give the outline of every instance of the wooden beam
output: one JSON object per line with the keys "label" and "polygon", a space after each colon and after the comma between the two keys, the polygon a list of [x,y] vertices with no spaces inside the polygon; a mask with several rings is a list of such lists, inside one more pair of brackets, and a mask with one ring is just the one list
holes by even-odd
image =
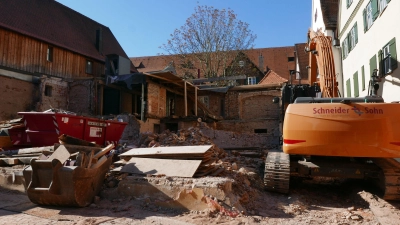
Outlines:
{"label": "wooden beam", "polygon": [[142,82],[141,98],[141,121],[144,121],[145,105],[144,98],[145,97],[144,94],[145,93],[144,90],[145,86]]}
{"label": "wooden beam", "polygon": [[189,115],[188,114],[187,109],[188,106],[187,101],[187,83],[185,80],[184,85],[184,100],[185,112],[185,116]]}
{"label": "wooden beam", "polygon": [[197,104],[198,100],[197,93],[197,88],[195,88],[195,114],[197,117]]}

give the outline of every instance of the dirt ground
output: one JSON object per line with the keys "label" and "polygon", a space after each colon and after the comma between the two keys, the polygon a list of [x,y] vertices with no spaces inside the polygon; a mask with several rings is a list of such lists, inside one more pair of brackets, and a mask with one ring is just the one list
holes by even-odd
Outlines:
{"label": "dirt ground", "polygon": [[187,211],[156,207],[149,202],[139,199],[130,198],[109,200],[102,199],[86,208],[50,207],[38,206],[30,202],[28,198],[24,193],[4,189],[0,189],[0,224],[92,224],[201,224],[318,224],[369,224],[373,225],[400,224],[400,202],[387,202],[377,197],[379,190],[375,189],[370,183],[353,180],[320,179],[320,180],[301,181],[293,180],[291,184],[291,192],[287,195],[266,192],[258,189],[251,195],[257,196],[247,203],[251,205],[247,213],[238,215],[234,218],[218,211],[213,211],[209,209],[202,211]]}

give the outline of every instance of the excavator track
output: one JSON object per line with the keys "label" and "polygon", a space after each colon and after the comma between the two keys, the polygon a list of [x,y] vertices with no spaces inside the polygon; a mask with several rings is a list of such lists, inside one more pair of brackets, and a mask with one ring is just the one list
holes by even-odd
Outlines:
{"label": "excavator track", "polygon": [[269,152],[266,159],[265,163],[264,182],[266,190],[282,193],[289,193],[290,169],[290,157],[288,154],[281,152]]}
{"label": "excavator track", "polygon": [[384,191],[383,199],[388,200],[400,200],[400,162],[394,159],[390,158],[383,158],[381,159],[373,159],[373,162],[381,168],[383,173],[381,179],[380,178],[381,182],[380,185],[381,187]]}

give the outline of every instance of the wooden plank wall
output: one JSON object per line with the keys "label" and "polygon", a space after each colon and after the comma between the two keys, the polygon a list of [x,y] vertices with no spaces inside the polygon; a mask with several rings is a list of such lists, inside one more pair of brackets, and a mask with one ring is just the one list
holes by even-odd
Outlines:
{"label": "wooden plank wall", "polygon": [[93,66],[93,74],[85,74],[87,57],[78,54],[65,49],[53,46],[53,62],[46,61],[46,57],[48,44],[21,34],[0,28],[0,65],[3,66],[32,73],[37,72],[43,74],[51,75],[63,78],[80,77],[97,77],[104,74],[104,63],[92,60]]}

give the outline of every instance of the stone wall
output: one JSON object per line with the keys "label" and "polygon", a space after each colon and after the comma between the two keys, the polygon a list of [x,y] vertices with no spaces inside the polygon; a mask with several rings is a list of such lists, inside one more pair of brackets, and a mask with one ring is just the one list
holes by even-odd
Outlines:
{"label": "stone wall", "polygon": [[201,130],[202,133],[212,139],[213,142],[220,148],[232,148],[230,149],[239,148],[243,148],[250,147],[248,148],[257,147],[263,149],[273,149],[278,147],[279,143],[279,136],[277,136],[275,130],[270,134],[247,133],[230,131],[221,130],[217,130],[210,128],[206,127],[202,127]]}
{"label": "stone wall", "polygon": [[0,106],[0,121],[12,119],[19,118],[17,112],[24,111],[28,111],[35,110],[35,107],[33,103],[38,94],[36,93],[37,89],[33,83],[16,79],[11,78],[2,76],[0,76],[0,91],[1,95]]}
{"label": "stone wall", "polygon": [[158,118],[165,117],[166,115],[166,89],[162,87],[161,86],[151,82],[148,82],[147,87],[147,103],[146,105],[148,114],[154,116]]}
{"label": "stone wall", "polygon": [[246,119],[269,118],[279,118],[280,109],[278,104],[272,102],[272,98],[281,96],[281,90],[252,90],[250,91],[228,91],[226,98],[226,119]]}
{"label": "stone wall", "polygon": [[69,82],[68,101],[68,107],[62,108],[80,114],[93,114],[95,111],[95,106],[97,101],[96,99],[95,86],[93,80],[76,80],[70,83]]}

